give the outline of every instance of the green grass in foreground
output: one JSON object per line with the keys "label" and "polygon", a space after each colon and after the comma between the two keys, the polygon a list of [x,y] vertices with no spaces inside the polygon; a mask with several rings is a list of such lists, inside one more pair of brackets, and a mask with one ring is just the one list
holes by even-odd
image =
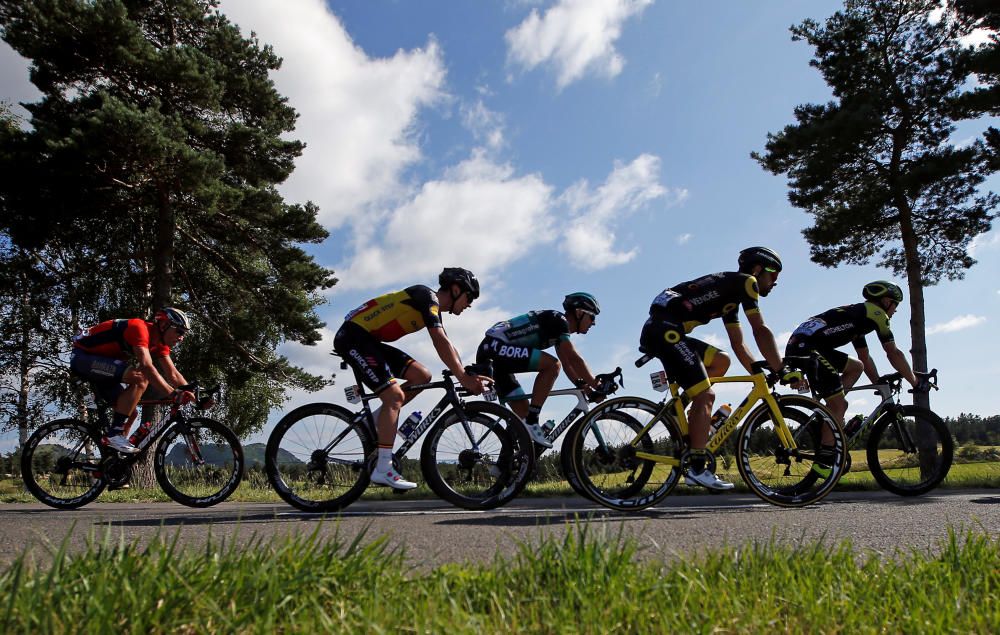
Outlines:
{"label": "green grass in foreground", "polygon": [[0,633],[120,632],[132,633],[301,632],[436,632],[459,633],[502,632],[697,632],[853,632],[998,632],[1000,628],[1000,544],[995,537],[974,533],[953,535],[940,546],[940,554],[900,553],[888,559],[875,554],[859,557],[849,544],[793,548],[772,544],[723,549],[688,562],[662,563],[639,559],[636,543],[619,537],[595,536],[579,531],[561,540],[548,539],[535,546],[524,545],[513,559],[480,566],[449,565],[425,574],[407,568],[402,552],[389,550],[384,541],[322,541],[316,534],[238,548],[219,543],[191,553],[168,541],[153,541],[147,548],[93,540],[87,552],[77,556],[57,549],[51,565],[36,568],[20,560],[0,576]]}

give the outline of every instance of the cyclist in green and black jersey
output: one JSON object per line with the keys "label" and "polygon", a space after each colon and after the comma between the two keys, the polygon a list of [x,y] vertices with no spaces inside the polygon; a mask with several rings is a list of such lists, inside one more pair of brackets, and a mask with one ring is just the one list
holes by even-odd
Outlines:
{"label": "cyclist in green and black jersey", "polygon": [[[817,396],[823,399],[842,424],[848,405],[844,391],[853,386],[863,371],[872,382],[876,382],[879,376],[874,362],[869,354],[866,335],[874,330],[892,366],[916,389],[922,389],[903,352],[896,347],[889,323],[903,297],[901,288],[891,282],[879,280],[866,284],[863,289],[864,302],[835,308],[812,317],[797,327],[786,346],[785,356],[815,356],[818,364],[807,371],[807,376]],[[836,349],[851,342],[860,358],[856,360]]]}
{"label": "cyclist in green and black jersey", "polygon": [[[489,329],[477,352],[477,363],[492,362],[496,389],[502,400],[524,420],[534,441],[545,448],[553,447],[538,422],[541,409],[557,378],[562,366],[571,381],[580,383],[592,390],[598,388],[598,382],[569,339],[571,333],[587,333],[595,323],[600,307],[594,295],[577,291],[566,296],[563,303],[564,313],[553,310],[532,311],[496,324]],[[537,372],[530,397],[522,389],[514,373]],[[557,358],[543,350],[554,346]]]}
{"label": "cyclist in green and black jersey", "polygon": [[741,251],[738,259],[739,271],[711,274],[664,290],[653,301],[640,338],[641,350],[660,359],[669,377],[680,384],[691,401],[688,417],[690,428],[691,467],[684,475],[688,482],[719,490],[734,488],[733,484],[723,481],[706,468],[707,454],[705,450],[709,435],[711,411],[715,397],[708,378],[724,376],[730,365],[729,357],[717,348],[686,335],[693,329],[718,317],[722,318],[734,352],[741,364],[750,372],[754,359],[743,337],[738,315],[741,305],[751,326],[755,341],[768,364],[777,371],[782,368],[782,361],[771,331],[765,324],[758,305],[759,297],[768,295],[776,284],[782,265],[778,254],[765,247],[751,247]]}

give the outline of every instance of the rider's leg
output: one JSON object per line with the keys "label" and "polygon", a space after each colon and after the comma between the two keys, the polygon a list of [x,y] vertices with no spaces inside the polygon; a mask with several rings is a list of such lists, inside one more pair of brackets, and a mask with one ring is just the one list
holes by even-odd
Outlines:
{"label": "rider's leg", "polygon": [[406,480],[393,469],[392,461],[393,457],[392,449],[397,428],[400,409],[407,397],[401,387],[397,382],[393,381],[378,394],[383,406],[378,411],[377,429],[378,449],[377,462],[371,476],[372,482],[377,484],[386,485],[396,489],[411,489],[418,486],[414,483]]}
{"label": "rider's leg", "polygon": [[380,448],[387,447],[391,450],[394,443],[400,410],[406,399],[405,393],[399,384],[393,381],[378,394],[382,404],[379,410],[376,424],[378,444]]}
{"label": "rider's leg", "polygon": [[542,352],[538,364],[538,372],[535,379],[525,421],[530,424],[537,424],[540,412],[560,373],[561,365],[558,359],[552,355]]}
{"label": "rider's leg", "polygon": [[825,398],[825,402],[840,424],[844,425],[845,415],[848,407],[848,403],[843,392],[840,392]]}
{"label": "rider's leg", "polygon": [[109,437],[123,434],[126,422],[130,422],[135,412],[142,395],[149,385],[149,381],[145,374],[137,369],[131,368],[122,375],[121,382],[127,384],[127,388],[116,399],[113,408],[113,416]]}
{"label": "rider's leg", "polygon": [[709,377],[721,377],[725,375],[729,368],[731,363],[730,357],[723,351],[710,349],[706,354],[707,360],[705,364],[707,372]]}
{"label": "rider's leg", "polygon": [[860,360],[849,358],[847,362],[841,378],[842,384],[845,389],[849,389],[853,387],[863,372],[864,366]]}
{"label": "rider's leg", "polygon": [[715,399],[715,393],[711,388],[707,388],[693,397],[688,412],[690,447],[695,450],[704,449],[707,445],[709,434],[711,412]]}
{"label": "rider's leg", "polygon": [[[429,383],[433,377],[430,372],[424,365],[414,360],[409,363],[402,376],[406,381],[408,385],[417,385]],[[418,395],[420,394],[421,390],[404,390],[405,396],[402,405],[408,403]]]}

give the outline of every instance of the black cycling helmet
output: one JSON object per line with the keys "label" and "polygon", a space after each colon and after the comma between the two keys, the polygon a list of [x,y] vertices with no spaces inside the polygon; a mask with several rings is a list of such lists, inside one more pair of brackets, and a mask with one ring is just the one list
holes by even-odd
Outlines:
{"label": "black cycling helmet", "polygon": [[165,307],[157,311],[154,317],[154,321],[162,328],[173,326],[177,327],[180,331],[185,332],[191,329],[190,320],[183,311],[172,307]]}
{"label": "black cycling helmet", "polygon": [[895,284],[884,280],[878,280],[866,284],[863,288],[863,296],[866,300],[875,301],[883,297],[888,297],[897,303],[901,303],[904,297],[901,288]]}
{"label": "black cycling helmet", "polygon": [[564,297],[563,307],[566,312],[579,308],[596,316],[600,313],[600,307],[598,301],[592,294],[584,292],[573,292]]}
{"label": "black cycling helmet", "polygon": [[782,268],[781,260],[777,253],[766,247],[756,246],[747,248],[741,251],[738,259],[739,271],[743,273],[749,273],[755,265],[762,265],[766,270],[774,272],[780,272]]}
{"label": "black cycling helmet", "polygon": [[478,280],[473,273],[466,269],[455,267],[445,267],[439,276],[439,284],[441,288],[449,287],[452,284],[456,284],[465,292],[470,293],[470,301],[477,299],[480,294],[480,288]]}

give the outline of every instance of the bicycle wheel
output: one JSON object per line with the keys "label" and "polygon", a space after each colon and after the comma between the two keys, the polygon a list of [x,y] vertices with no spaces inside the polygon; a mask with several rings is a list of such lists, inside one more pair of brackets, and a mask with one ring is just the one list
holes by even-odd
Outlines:
{"label": "bicycle wheel", "polygon": [[234,433],[222,423],[208,418],[190,418],[172,424],[158,441],[154,457],[153,468],[160,487],[176,502],[192,507],[208,507],[223,501],[235,491],[241,482],[244,471],[244,458],[242,446]]}
{"label": "bicycle wheel", "polygon": [[936,487],[948,475],[953,459],[954,443],[945,423],[937,414],[923,407],[912,405],[902,405],[896,412],[888,411],[873,424],[866,449],[869,468],[874,478],[885,489],[900,496],[913,496],[923,494]]}
{"label": "bicycle wheel", "polygon": [[573,426],[570,431],[571,476],[593,501],[612,509],[628,511],[644,509],[659,502],[669,494],[678,483],[681,472],[679,464],[668,464],[636,457],[637,452],[659,455],[679,460],[685,447],[676,423],[672,417],[660,417],[652,426],[648,426],[660,410],[661,406],[645,399],[630,397],[622,397],[607,401]]}
{"label": "bicycle wheel", "polygon": [[366,424],[345,408],[332,404],[316,403],[297,408],[281,419],[269,437],[265,452],[265,469],[271,485],[283,500],[302,511],[318,513],[338,511],[358,499],[369,484],[370,475],[365,463],[367,457],[375,452],[376,444]]}
{"label": "bicycle wheel", "polygon": [[87,423],[76,419],[63,419],[44,424],[29,437],[22,450],[21,459],[21,476],[27,488],[40,502],[58,509],[70,509],[77,508],[96,499],[106,487],[106,483],[102,477],[100,464],[106,451],[101,443],[101,435]]}
{"label": "bicycle wheel", "polygon": [[451,409],[431,428],[421,448],[421,469],[428,486],[441,498],[459,507],[474,510],[493,509],[510,501],[524,489],[532,471],[534,456],[531,437],[519,418],[507,409],[493,403],[475,401],[464,403],[463,409],[468,421],[467,428],[459,410]]}
{"label": "bicycle wheel", "polygon": [[560,449],[560,468],[563,476],[572,489],[579,495],[590,500],[590,496],[586,489],[581,485],[579,479],[575,473],[572,462],[572,450],[571,450],[573,435],[569,434],[572,427],[563,435],[563,442]]}
{"label": "bicycle wheel", "polygon": [[773,504],[786,507],[800,507],[819,501],[832,491],[844,470],[847,450],[843,430],[826,407],[818,402],[812,402],[812,410],[802,410],[803,397],[795,396],[794,401],[777,398],[782,417],[794,441],[794,448],[782,440],[780,430],[770,409],[764,404],[751,413],[742,427],[737,442],[737,462],[741,476],[753,492],[761,498]]}

